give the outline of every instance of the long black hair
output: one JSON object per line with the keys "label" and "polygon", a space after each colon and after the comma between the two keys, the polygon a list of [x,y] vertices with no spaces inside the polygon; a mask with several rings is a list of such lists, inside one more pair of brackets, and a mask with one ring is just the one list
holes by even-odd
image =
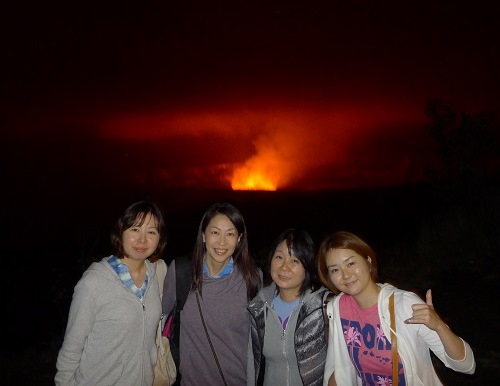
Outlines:
{"label": "long black hair", "polygon": [[203,234],[211,220],[218,214],[225,215],[232,223],[236,229],[240,238],[233,254],[233,261],[246,282],[248,300],[251,300],[258,292],[261,283],[259,269],[250,255],[248,245],[248,237],[245,223],[242,214],[236,207],[229,203],[224,202],[222,203],[216,203],[210,206],[205,212],[200,222],[197,237],[192,256],[192,268],[193,272],[192,289],[202,291],[203,273],[203,259],[206,252],[206,248],[203,239]]}

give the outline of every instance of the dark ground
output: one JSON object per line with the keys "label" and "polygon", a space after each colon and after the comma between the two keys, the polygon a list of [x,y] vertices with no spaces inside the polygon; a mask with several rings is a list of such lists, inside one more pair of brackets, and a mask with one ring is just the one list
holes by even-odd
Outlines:
{"label": "dark ground", "polygon": [[[329,231],[344,229],[358,233],[370,243],[378,253],[382,281],[389,280],[403,288],[413,290],[423,296],[427,288],[432,288],[435,307],[456,333],[468,341],[474,350],[477,362],[476,374],[472,376],[457,374],[436,363],[437,370],[446,385],[493,385],[500,376],[500,355],[497,328],[499,324],[499,307],[500,197],[498,184],[488,184],[472,191],[454,191],[435,186],[359,191],[311,192],[164,191],[157,189],[150,197],[160,202],[166,217],[169,237],[167,261],[176,255],[189,252],[197,230],[198,222],[205,208],[214,201],[230,201],[240,208],[246,219],[252,253],[260,262],[274,238],[287,226],[307,229],[318,244]],[[21,290],[8,290],[4,293],[3,342],[1,346],[0,373],[2,385],[52,385],[55,371],[55,359],[61,343],[74,285],[91,261],[109,254],[108,237],[111,225],[129,203],[145,197],[138,194],[139,189],[119,195],[116,191],[62,192],[55,196],[33,191],[29,193],[7,192],[3,202],[8,203],[3,210],[8,228],[5,249],[8,272],[16,272],[15,281]]]}

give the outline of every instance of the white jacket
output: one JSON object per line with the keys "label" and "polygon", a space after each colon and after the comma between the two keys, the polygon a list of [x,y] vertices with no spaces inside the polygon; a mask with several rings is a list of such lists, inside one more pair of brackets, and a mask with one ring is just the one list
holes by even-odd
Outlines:
{"label": "white jacket", "polygon": [[[475,359],[471,348],[467,342],[463,341],[466,353],[465,358],[458,361],[451,359],[446,353],[437,333],[422,324],[405,324],[404,321],[412,316],[412,304],[425,303],[416,294],[398,289],[389,284],[379,284],[381,290],[378,296],[378,311],[380,316],[381,326],[387,339],[391,338],[390,329],[389,298],[391,294],[395,294],[395,305],[396,333],[398,341],[398,352],[404,367],[406,386],[434,386],[442,385],[433,367],[429,349],[449,368],[462,373],[473,374],[475,370]],[[340,294],[330,301],[327,307],[329,322],[329,338],[323,386],[328,386],[328,381],[332,373],[335,373],[336,384],[341,386],[362,385],[362,381],[359,377],[351,361],[343,333],[339,315],[339,299],[344,294]]]}

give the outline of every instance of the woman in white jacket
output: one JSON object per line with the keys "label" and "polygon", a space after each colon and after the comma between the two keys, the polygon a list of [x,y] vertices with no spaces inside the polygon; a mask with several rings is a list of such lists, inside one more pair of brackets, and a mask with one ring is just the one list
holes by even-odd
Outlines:
{"label": "woman in white jacket", "polygon": [[[412,292],[404,291],[387,284],[378,284],[376,255],[370,246],[354,234],[347,232],[336,232],[324,239],[319,249],[318,260],[319,275],[323,283],[338,295],[328,304],[327,311],[330,322],[328,347],[324,378],[324,385],[388,385],[425,386],[442,385],[432,365],[430,350],[448,367],[456,371],[471,374],[476,370],[474,356],[469,344],[453,333],[433,309],[431,290],[427,291],[425,303]],[[397,338],[398,367],[393,369],[398,373],[397,379],[393,379],[391,331]],[[391,329],[391,319],[389,309],[389,298],[394,294],[395,329]]]}

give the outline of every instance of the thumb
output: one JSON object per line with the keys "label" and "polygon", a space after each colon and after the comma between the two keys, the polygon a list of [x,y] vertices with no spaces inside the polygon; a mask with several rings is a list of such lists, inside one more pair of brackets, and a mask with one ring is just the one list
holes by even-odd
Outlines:
{"label": "thumb", "polygon": [[431,289],[428,289],[426,293],[426,301],[427,305],[431,306],[432,307],[433,307],[432,298],[432,294]]}

